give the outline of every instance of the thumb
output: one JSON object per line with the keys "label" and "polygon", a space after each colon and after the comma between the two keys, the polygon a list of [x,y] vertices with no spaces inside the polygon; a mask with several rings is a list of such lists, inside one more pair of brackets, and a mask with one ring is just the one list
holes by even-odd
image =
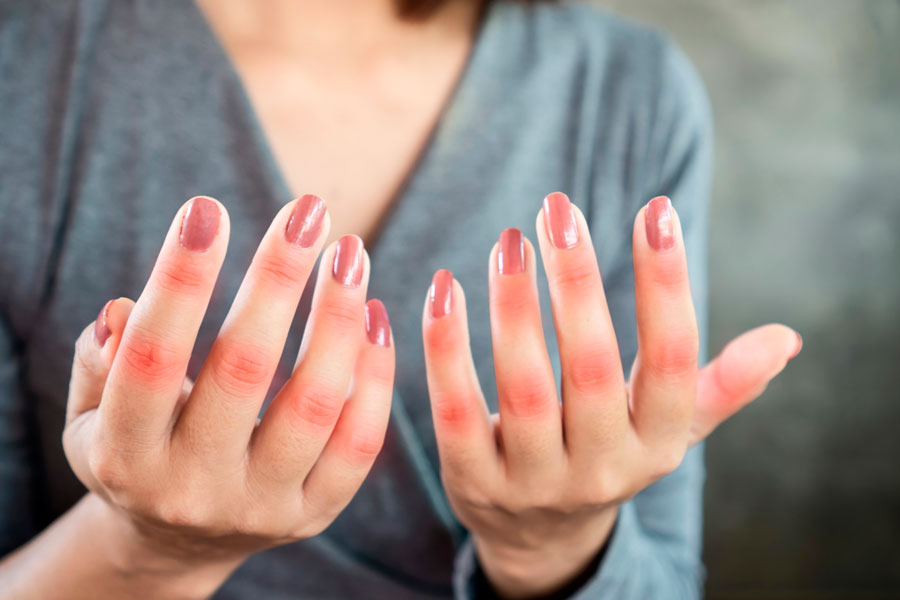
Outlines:
{"label": "thumb", "polygon": [[785,365],[799,353],[802,346],[802,339],[795,331],[783,325],[769,324],[749,331],[731,341],[716,358],[699,372],[695,412],[691,430],[691,445],[698,443],[729,417],[762,394],[769,382],[784,369]]}
{"label": "thumb", "polygon": [[106,380],[128,318],[135,303],[126,297],[108,301],[101,310],[96,320],[84,329],[76,342],[68,399],[66,423],[70,422],[79,415],[98,406]]}

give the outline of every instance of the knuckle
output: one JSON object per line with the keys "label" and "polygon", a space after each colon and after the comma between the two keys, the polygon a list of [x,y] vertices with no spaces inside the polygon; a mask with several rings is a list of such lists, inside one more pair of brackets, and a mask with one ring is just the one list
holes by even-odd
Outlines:
{"label": "knuckle", "polygon": [[648,345],[645,355],[648,367],[654,372],[663,376],[682,376],[696,371],[699,351],[699,340],[695,333],[690,334],[672,335]]}
{"label": "knuckle", "polygon": [[457,428],[474,421],[476,414],[476,403],[470,395],[466,394],[444,393],[437,393],[432,396],[433,400],[432,404],[436,420],[442,424]]}
{"label": "knuckle", "polygon": [[684,287],[688,280],[687,270],[682,258],[677,254],[664,257],[659,256],[651,271],[651,281],[656,286],[668,290],[678,290]]}
{"label": "knuckle", "polygon": [[160,287],[167,291],[178,294],[194,294],[202,292],[205,288],[210,276],[207,267],[199,261],[187,259],[181,257],[177,259],[162,259],[157,265],[155,272],[156,280]]}
{"label": "knuckle", "polygon": [[119,348],[118,353],[132,375],[147,383],[160,383],[181,376],[184,365],[180,354],[174,347],[145,332],[134,331]]}
{"label": "knuckle", "polygon": [[608,346],[596,345],[574,354],[569,363],[568,377],[574,391],[583,394],[592,394],[604,391],[619,383],[623,376],[621,364],[616,348]]}
{"label": "knuckle", "polygon": [[202,529],[210,526],[204,502],[193,502],[179,494],[173,494],[157,501],[152,509],[152,514],[155,519],[172,527],[180,529]]}
{"label": "knuckle", "polygon": [[305,386],[291,404],[296,419],[301,422],[317,428],[329,428],[334,425],[341,411],[344,398],[325,386],[313,384]]}
{"label": "knuckle", "polygon": [[445,318],[440,320],[434,320],[424,329],[424,340],[429,353],[438,359],[450,357],[460,352],[466,347],[466,343],[464,331],[458,325],[454,320]]}
{"label": "knuckle", "polygon": [[681,464],[684,458],[686,451],[686,444],[669,444],[657,455],[655,462],[655,467],[653,470],[653,475],[654,479],[658,479],[667,475],[675,471]]}
{"label": "knuckle", "polygon": [[351,432],[347,440],[345,450],[346,456],[352,464],[363,465],[372,463],[380,452],[382,448],[384,438],[380,432],[373,430],[361,430]]}
{"label": "knuckle", "polygon": [[600,469],[593,474],[586,488],[587,493],[583,503],[598,507],[606,506],[617,502],[622,496],[624,491],[620,478],[604,469]]}
{"label": "knuckle", "polygon": [[540,418],[546,416],[554,406],[556,399],[554,387],[548,379],[542,375],[523,373],[503,386],[499,395],[500,400],[509,415],[515,418],[530,419]]}
{"label": "knuckle", "polygon": [[356,330],[361,328],[363,313],[357,306],[347,301],[340,300],[326,301],[321,305],[322,316],[323,320],[331,326],[343,331],[352,330]]}
{"label": "knuckle", "polygon": [[216,382],[226,390],[242,392],[253,391],[267,384],[271,375],[272,367],[268,355],[264,350],[247,344],[237,342],[219,341],[211,365]]}
{"label": "knuckle", "polygon": [[115,493],[125,490],[129,485],[130,481],[129,470],[117,453],[93,449],[88,452],[88,460],[89,468],[95,480],[106,490]]}
{"label": "knuckle", "polygon": [[574,291],[581,290],[595,283],[599,278],[599,274],[596,266],[586,261],[580,260],[574,260],[559,266],[550,277],[550,283],[557,288],[567,291]]}
{"label": "knuckle", "polygon": [[277,257],[270,255],[259,256],[256,266],[260,277],[265,281],[273,283],[277,286],[293,290],[303,287],[306,281],[306,271],[301,265],[286,259]]}
{"label": "knuckle", "polygon": [[365,376],[380,389],[389,390],[393,390],[394,374],[394,368],[392,362],[387,360],[373,360],[365,367]]}
{"label": "knuckle", "polygon": [[498,314],[503,316],[503,318],[513,320],[521,320],[526,319],[531,315],[536,314],[539,310],[535,299],[532,293],[520,286],[511,286],[498,291],[494,300],[494,306]]}

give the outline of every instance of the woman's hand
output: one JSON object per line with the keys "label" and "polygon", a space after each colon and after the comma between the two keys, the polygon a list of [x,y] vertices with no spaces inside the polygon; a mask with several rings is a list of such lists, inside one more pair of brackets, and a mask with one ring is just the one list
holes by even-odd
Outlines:
{"label": "woman's hand", "polygon": [[436,272],[424,310],[423,327],[429,389],[445,487],[456,514],[472,533],[482,568],[497,591],[509,598],[526,597],[555,591],[577,577],[596,557],[613,527],[618,505],[679,466],[687,449],[757,395],[800,349],[799,336],[787,327],[772,324],[746,333],[729,344],[718,358],[698,372],[699,341],[679,220],[667,198],[655,198],[636,216],[633,243],[639,351],[628,382],[625,378],[596,260],[584,217],[563,193],[547,196],[537,223],[538,238],[548,278],[562,367],[562,398],[558,394],[543,335],[538,300],[534,249],[516,228],[504,231],[490,258],[490,308],[499,415],[488,415],[470,353],[463,290],[448,271]]}
{"label": "woman's hand", "polygon": [[209,574],[211,579],[192,588],[209,594],[250,552],[318,534],[348,504],[370,469],[384,439],[392,393],[394,357],[387,314],[379,301],[365,302],[369,271],[368,257],[359,238],[347,235],[325,250],[296,369],[258,423],[258,416],[277,365],[303,289],[327,236],[329,221],[323,200],[306,195],[282,208],[262,241],[216,341],[194,384],[184,376],[225,253],[229,231],[228,215],[218,201],[196,197],[177,213],[146,287],[135,304],[125,299],[110,302],[77,341],[63,442],[69,462],[80,480],[105,503],[118,533],[116,556],[123,570]]}

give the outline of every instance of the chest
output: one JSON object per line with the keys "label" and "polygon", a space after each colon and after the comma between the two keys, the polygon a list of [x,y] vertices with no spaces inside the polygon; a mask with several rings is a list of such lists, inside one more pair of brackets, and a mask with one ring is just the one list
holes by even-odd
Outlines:
{"label": "chest", "polygon": [[335,66],[300,57],[269,52],[264,49],[233,47],[229,52],[276,163],[293,196],[309,192],[323,196],[328,203],[332,221],[331,240],[347,233],[356,233],[368,242],[372,239],[427,144],[465,64],[467,46],[464,40],[429,52],[427,56],[411,60],[383,58],[357,64]]}

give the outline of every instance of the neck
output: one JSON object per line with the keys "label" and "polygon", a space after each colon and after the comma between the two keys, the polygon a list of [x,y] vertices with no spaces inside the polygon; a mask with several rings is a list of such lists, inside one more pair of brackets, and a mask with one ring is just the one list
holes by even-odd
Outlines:
{"label": "neck", "polygon": [[387,51],[407,52],[415,47],[420,48],[424,38],[470,36],[474,32],[480,12],[481,0],[449,0],[427,19],[422,21],[407,21],[398,16],[394,0],[238,0],[221,1],[213,0],[194,0],[219,35],[239,42],[299,53],[354,55],[363,57]]}

